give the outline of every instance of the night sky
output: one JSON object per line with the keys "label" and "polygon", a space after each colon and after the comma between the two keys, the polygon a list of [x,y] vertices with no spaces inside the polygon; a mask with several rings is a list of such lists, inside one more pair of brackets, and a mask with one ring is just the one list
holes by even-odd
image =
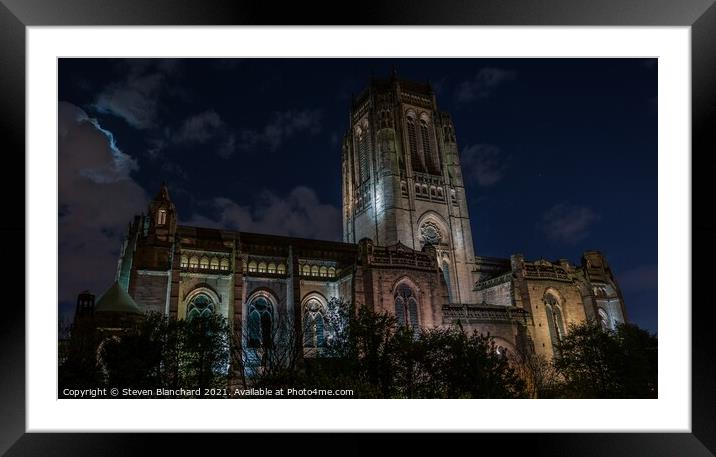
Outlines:
{"label": "night sky", "polygon": [[432,82],[440,109],[452,113],[465,179],[476,255],[504,257],[521,252],[528,260],[565,258],[578,264],[583,251],[596,248],[605,254],[623,290],[629,320],[655,333],[657,327],[657,59],[170,59],[59,59],[59,296],[61,317],[71,318],[77,293],[87,288],[99,297],[114,279],[120,244],[133,215],[142,212],[165,180],[182,223],[331,240],[341,240],[340,141],[347,127],[351,98],[363,90],[372,77],[387,77],[394,67],[401,78]]}

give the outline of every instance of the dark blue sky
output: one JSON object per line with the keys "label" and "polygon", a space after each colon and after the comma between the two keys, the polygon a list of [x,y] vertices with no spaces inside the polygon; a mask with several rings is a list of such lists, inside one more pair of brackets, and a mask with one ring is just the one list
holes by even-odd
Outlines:
{"label": "dark blue sky", "polygon": [[657,69],[656,59],[197,59],[166,60],[59,59],[60,136],[60,301],[63,314],[72,309],[75,295],[85,287],[100,295],[112,282],[120,240],[133,213],[142,211],[163,180],[168,183],[182,222],[319,238],[340,239],[340,140],[348,124],[351,95],[360,93],[371,77],[386,77],[395,66],[401,78],[432,82],[440,108],[452,114],[463,163],[476,255],[505,257],[522,252],[529,260],[566,258],[578,264],[582,251],[595,248],[604,252],[623,289],[630,320],[656,333],[657,327]]}

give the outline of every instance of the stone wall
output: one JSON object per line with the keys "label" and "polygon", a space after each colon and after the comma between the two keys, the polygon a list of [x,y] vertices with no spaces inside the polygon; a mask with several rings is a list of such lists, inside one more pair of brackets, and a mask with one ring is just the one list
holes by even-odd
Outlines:
{"label": "stone wall", "polygon": [[230,318],[229,310],[231,306],[233,278],[229,271],[225,274],[180,273],[178,312],[178,318],[182,319],[186,317],[188,301],[192,293],[200,289],[207,289],[217,294],[219,300],[216,304],[215,312],[225,317]]}
{"label": "stone wall", "polygon": [[553,351],[544,298],[547,293],[552,293],[557,297],[562,313],[565,329],[568,329],[569,324],[578,324],[587,320],[581,295],[578,288],[573,283],[547,280],[524,280],[523,290],[527,292],[526,297],[523,291],[522,300],[523,306],[531,313],[533,324],[531,330],[536,352],[549,358],[553,357]]}
{"label": "stone wall", "polygon": [[129,288],[129,293],[138,305],[146,312],[166,313],[167,301],[168,272],[147,270],[135,270]]}
{"label": "stone wall", "polygon": [[371,278],[373,301],[373,308],[378,312],[386,311],[391,314],[395,314],[395,300],[394,295],[397,285],[404,282],[412,288],[417,295],[418,303],[418,319],[421,327],[432,328],[442,324],[440,307],[448,301],[446,288],[441,276],[438,271],[412,270],[397,268],[371,267],[366,272]]}
{"label": "stone wall", "polygon": [[508,306],[514,306],[513,282],[509,273],[506,278],[499,278],[495,280],[495,284],[490,287],[475,291],[476,299],[476,303],[485,303],[493,305]]}

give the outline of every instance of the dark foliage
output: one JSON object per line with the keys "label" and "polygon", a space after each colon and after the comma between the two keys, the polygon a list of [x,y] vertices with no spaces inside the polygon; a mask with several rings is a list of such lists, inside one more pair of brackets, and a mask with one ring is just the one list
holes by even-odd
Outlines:
{"label": "dark foliage", "polygon": [[419,331],[398,325],[395,318],[387,313],[377,313],[365,307],[359,307],[354,314],[344,315],[348,325],[332,323],[333,327],[346,329],[345,336],[333,339],[330,345],[331,357],[307,360],[301,370],[281,370],[262,378],[259,385],[272,388],[289,386],[299,388],[353,389],[355,398],[512,398],[524,396],[524,384],[516,374],[507,359],[498,355],[490,337],[476,333],[468,334],[460,327]]}
{"label": "dark foliage", "polygon": [[198,389],[227,386],[229,350],[227,340],[231,330],[226,320],[219,316],[197,317],[190,321],[174,320],[157,313],[150,313],[120,333],[111,334],[96,330],[90,321],[78,324],[71,330],[71,337],[64,347],[65,354],[59,368],[60,378],[60,387],[79,388],[108,387],[142,389],[147,388]]}
{"label": "dark foliage", "polygon": [[572,325],[559,347],[559,354],[555,359],[554,364],[557,371],[563,378],[563,396],[570,398],[657,398],[657,337],[632,324],[620,324],[615,331],[605,330],[597,323],[586,322],[580,325]]}
{"label": "dark foliage", "polygon": [[58,375],[58,384],[60,393],[66,388],[94,388],[101,385],[103,377],[100,364],[97,355],[97,348],[101,340],[101,336],[90,322],[80,320],[72,327],[69,339],[62,341],[59,347],[60,367]]}
{"label": "dark foliage", "polygon": [[[78,322],[71,331],[70,339],[61,344],[60,387],[80,388],[111,387],[189,389],[224,388],[238,379],[244,387],[353,390],[352,398],[653,398],[657,395],[657,337],[633,325],[623,324],[608,332],[595,323],[572,325],[557,349],[557,356],[552,362],[532,353],[499,354],[491,336],[467,332],[459,325],[447,328],[421,330],[399,325],[394,316],[332,300],[326,313],[326,327],[330,334],[319,355],[303,357],[302,338],[295,338],[293,322],[282,322],[273,338],[280,343],[263,350],[259,366],[250,367],[252,375],[246,376],[248,348],[224,318],[215,315],[176,321],[160,314],[149,314],[121,333],[107,334],[97,330],[88,322]],[[229,372],[230,358],[234,372]]]}

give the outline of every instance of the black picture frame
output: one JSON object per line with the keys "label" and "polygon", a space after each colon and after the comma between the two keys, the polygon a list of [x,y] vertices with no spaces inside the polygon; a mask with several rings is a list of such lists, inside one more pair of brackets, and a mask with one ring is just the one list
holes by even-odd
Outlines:
{"label": "black picture frame", "polygon": [[[531,455],[706,456],[716,454],[716,357],[711,356],[716,344],[713,300],[708,290],[711,259],[716,258],[716,212],[711,210],[709,179],[714,174],[708,156],[716,144],[716,7],[713,0],[607,0],[556,0],[394,1],[381,4],[363,3],[360,9],[334,3],[332,9],[318,10],[299,2],[279,7],[268,2],[215,0],[93,0],[0,0],[0,110],[4,169],[11,170],[1,182],[4,197],[2,217],[3,256],[20,259],[31,240],[25,237],[25,168],[25,34],[27,26],[197,25],[408,25],[691,26],[692,101],[692,265],[674,265],[692,270],[692,433],[573,433],[465,434],[455,437],[412,434],[404,441],[402,452],[437,448],[458,450],[462,444],[485,450],[496,446],[511,453],[518,448]],[[161,455],[185,454],[223,448],[244,450],[265,445],[267,436],[235,434],[158,434],[92,433],[52,434],[25,433],[25,309],[16,306],[5,306],[0,325],[2,375],[0,379],[0,451],[12,455],[142,455],[156,445]],[[309,451],[318,445],[327,450],[352,455],[365,454],[393,441],[396,437],[335,434],[327,436],[280,434],[270,437],[271,443]],[[26,273],[15,264],[6,280],[21,291],[17,277]],[[689,306],[688,291],[684,291],[684,301],[667,306]],[[471,442],[454,444],[457,439]]]}

